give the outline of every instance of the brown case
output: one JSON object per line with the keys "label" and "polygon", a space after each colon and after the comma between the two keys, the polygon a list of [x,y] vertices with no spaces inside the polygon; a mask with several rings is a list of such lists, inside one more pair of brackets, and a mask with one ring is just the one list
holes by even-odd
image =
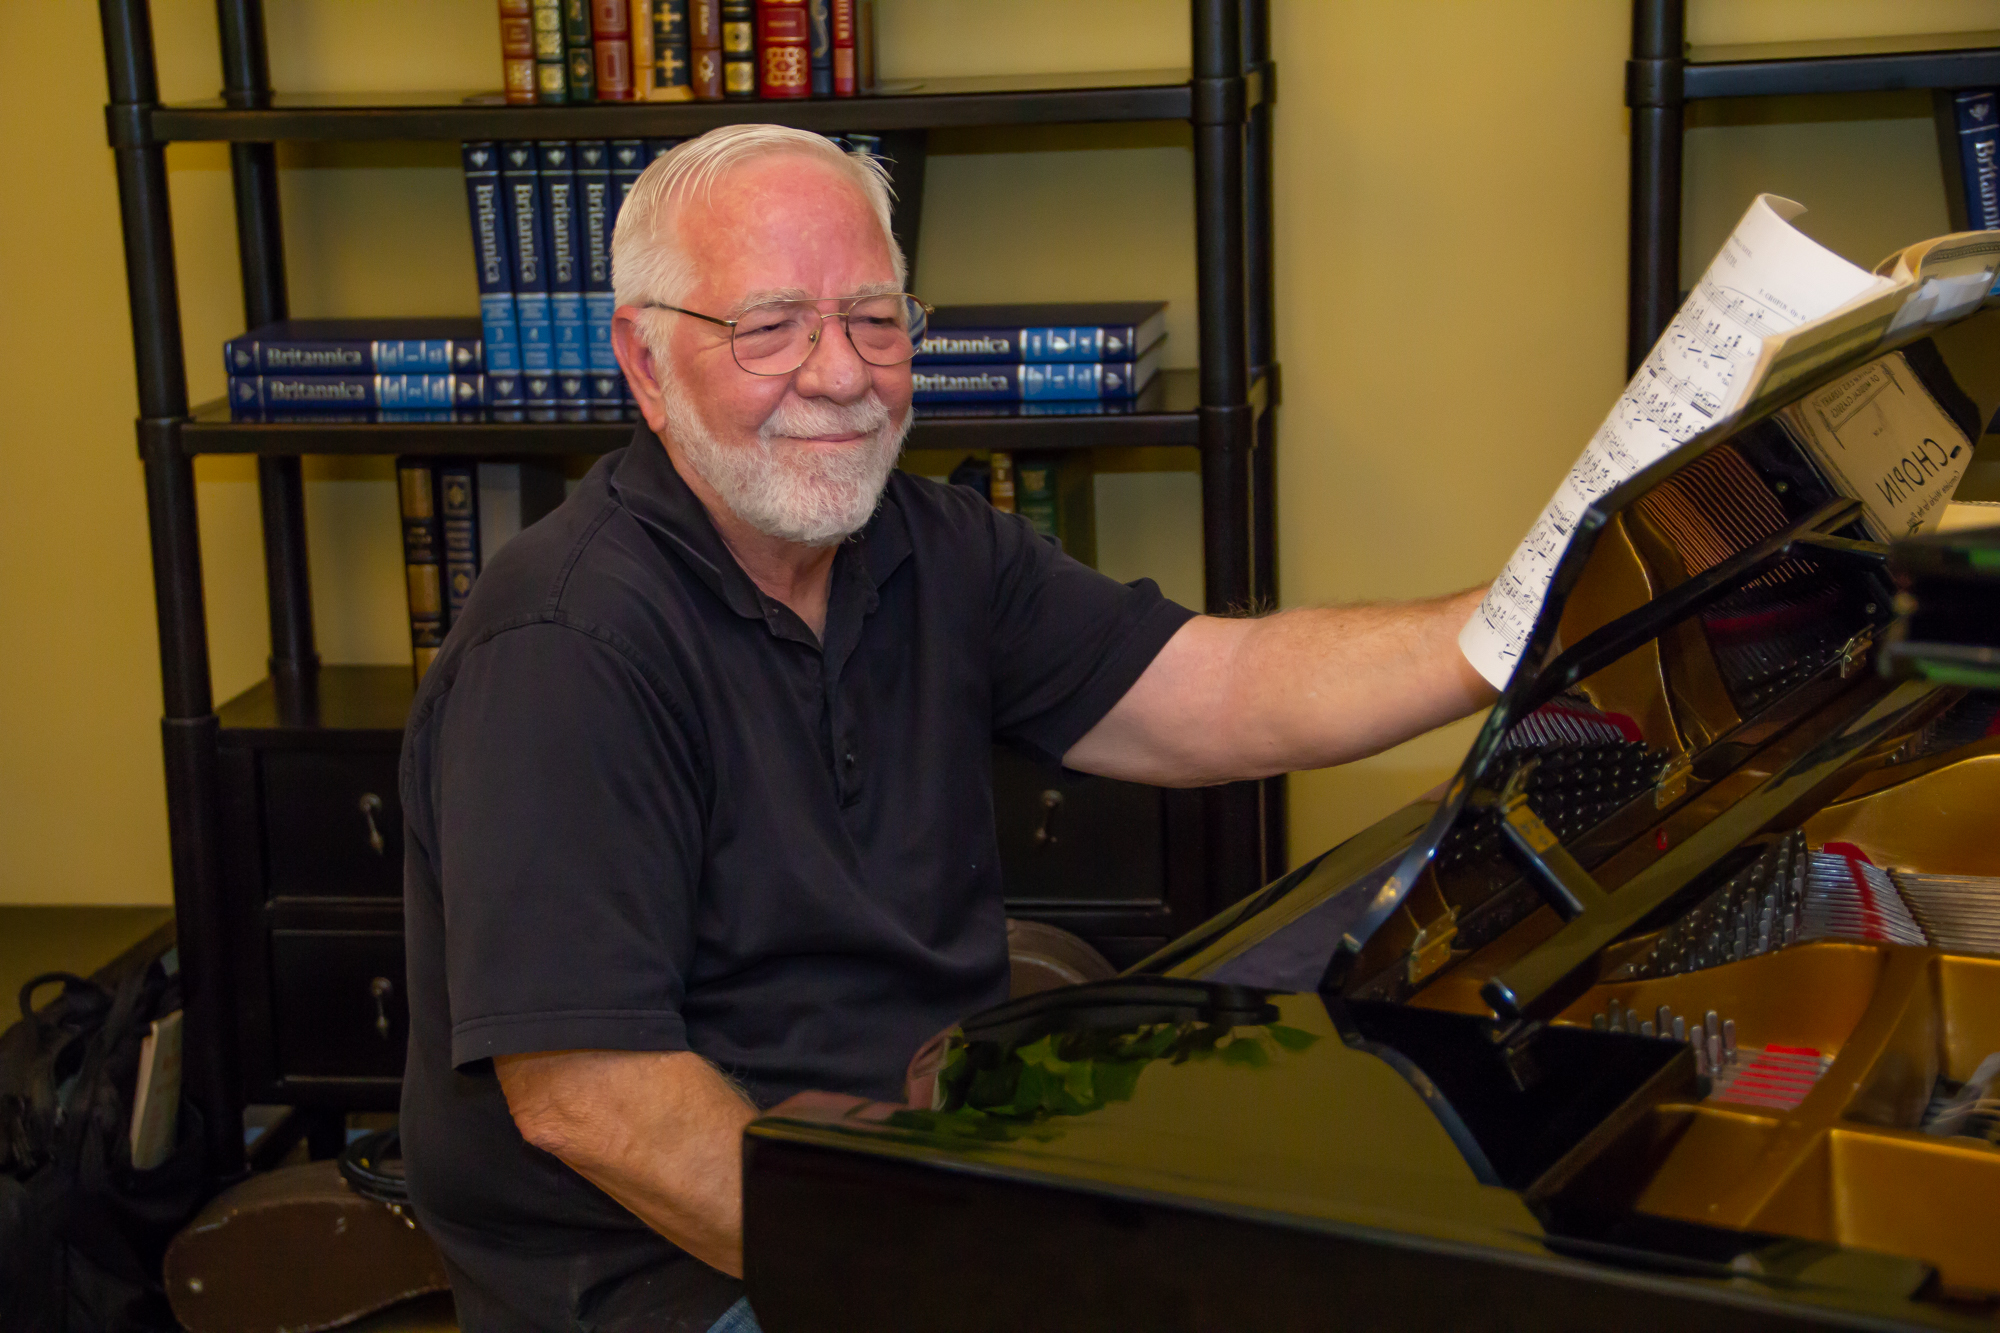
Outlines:
{"label": "brown case", "polygon": [[190,1333],[304,1333],[332,1328],[419,1295],[449,1289],[444,1267],[435,1247],[405,1208],[361,1197],[342,1180],[335,1161],[280,1168],[251,1178],[217,1196],[171,1243],[164,1260],[165,1283],[174,1315]]}

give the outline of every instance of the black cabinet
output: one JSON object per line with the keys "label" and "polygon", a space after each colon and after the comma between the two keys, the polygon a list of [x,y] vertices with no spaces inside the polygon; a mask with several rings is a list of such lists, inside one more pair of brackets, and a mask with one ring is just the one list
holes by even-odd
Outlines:
{"label": "black cabinet", "polygon": [[221,707],[219,743],[223,908],[232,963],[237,1095],[244,1101],[342,1109],[394,1109],[399,1096],[408,1022],[402,925],[403,828],[397,781],[402,728],[413,692],[412,672],[402,667],[327,667],[314,675],[309,689],[281,692],[268,680]]}
{"label": "black cabinet", "polygon": [[400,1082],[408,1033],[403,936],[400,927],[388,930],[273,930],[270,941],[274,1049],[278,1068],[296,1080],[353,1079]]}
{"label": "black cabinet", "polygon": [[[261,0],[219,0],[223,87],[217,100],[173,107],[160,102],[147,0],[102,0],[109,104],[106,123],[119,185],[159,635],[169,830],[186,1003],[185,1087],[203,1112],[210,1159],[225,1174],[241,1159],[244,1098],[351,1107],[394,1104],[402,1015],[390,943],[400,930],[400,824],[392,775],[411,684],[406,668],[320,668],[313,629],[300,456],[314,453],[544,459],[600,453],[623,443],[623,430],[589,423],[238,423],[188,400],[165,151],[176,140],[229,144],[246,324],[289,316],[276,146],[281,141],[639,138],[696,134],[720,124],[768,120],[810,130],[880,129],[907,186],[895,223],[914,251],[928,131],[942,127],[1179,120],[1192,127],[1200,369],[1169,373],[1129,414],[1083,417],[926,416],[913,429],[913,448],[1016,450],[1193,447],[1201,452],[1205,608],[1220,613],[1275,604],[1275,428],[1278,381],[1272,296],[1271,117],[1276,87],[1267,0],[1190,0],[1191,70],[921,81],[906,90],[854,100],[508,107],[450,93],[291,97],[271,89]],[[1076,929],[1123,963],[1282,871],[1284,794],[1276,781],[1166,795],[1020,770],[1002,755],[997,787],[1007,881],[1018,913]],[[193,458],[207,452],[257,456],[270,627],[270,679],[218,710],[211,692]]]}
{"label": "black cabinet", "polygon": [[381,896],[400,898],[402,890],[402,819],[396,788],[397,752],[278,750],[264,752],[260,764],[263,845],[270,893],[276,896]]}

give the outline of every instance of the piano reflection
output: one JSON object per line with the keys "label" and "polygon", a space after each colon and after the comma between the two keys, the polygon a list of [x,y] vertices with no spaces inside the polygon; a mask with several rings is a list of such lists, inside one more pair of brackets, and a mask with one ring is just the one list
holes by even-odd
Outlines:
{"label": "piano reflection", "polygon": [[[765,1329],[1993,1328],[2000,1292],[2000,538],[1958,533],[1881,546],[1773,404],[1691,443],[1598,500],[1562,560],[1523,661],[1451,783],[1282,878],[1115,979],[1027,997],[965,1021],[896,1108],[807,1095],[752,1124],[745,1146],[748,1293]],[[2000,309],[1986,309],[1900,350],[1924,387],[1975,443],[2000,411]],[[1859,369],[1851,359],[1787,393],[1798,400]]]}

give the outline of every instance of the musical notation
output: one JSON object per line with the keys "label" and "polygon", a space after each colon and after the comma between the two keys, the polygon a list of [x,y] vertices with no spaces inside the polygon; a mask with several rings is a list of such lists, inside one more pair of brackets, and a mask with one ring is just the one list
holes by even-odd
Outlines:
{"label": "musical notation", "polygon": [[[1497,688],[1505,685],[1531,634],[1555,568],[1578,522],[1592,503],[1687,440],[1724,421],[1743,396],[1764,340],[1833,310],[1875,282],[1869,274],[1813,242],[1786,222],[1802,210],[1786,201],[1760,195],[1650,353],[1463,630],[1458,641],[1467,658]],[[1772,202],[1792,210],[1781,217]]]}

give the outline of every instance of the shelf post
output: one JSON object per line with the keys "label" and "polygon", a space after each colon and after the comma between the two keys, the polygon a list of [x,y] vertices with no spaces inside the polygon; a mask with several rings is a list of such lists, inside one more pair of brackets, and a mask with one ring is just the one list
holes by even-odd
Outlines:
{"label": "shelf post", "polygon": [[184,1087],[202,1114],[210,1172],[227,1175],[240,1169],[243,1156],[241,1106],[237,1096],[232,999],[221,893],[217,723],[212,703],[193,470],[179,440],[188,405],[164,146],[150,135],[150,111],[159,104],[150,21],[146,0],[99,0],[111,104],[108,110],[118,187],[140,406],[137,430],[146,483],[164,708],[162,731],[177,934],[185,1012]]}
{"label": "shelf post", "polygon": [[[270,636],[269,670],[282,698],[306,694],[318,667],[309,581],[301,459],[295,457],[259,456],[258,469]],[[288,318],[288,297],[274,143],[239,142],[229,145],[246,326],[253,327]],[[226,106],[248,108],[269,106],[271,91],[262,0],[217,0]]]}
{"label": "shelf post", "polygon": [[1630,111],[1630,231],[1628,287],[1628,373],[1636,369],[1673,316],[1679,302],[1680,239],[1684,128],[1685,0],[1634,0],[1632,58],[1628,64],[1626,100]]}
{"label": "shelf post", "polygon": [[[1192,0],[1193,81],[1192,96],[1197,232],[1197,273],[1201,398],[1199,417],[1202,472],[1205,609],[1212,614],[1239,614],[1252,609],[1251,459],[1255,425],[1249,399],[1245,163],[1246,88],[1241,0]],[[1262,867],[1260,785],[1235,782],[1204,792],[1210,911],[1255,890]]]}
{"label": "shelf post", "polygon": [[[1261,402],[1255,404],[1250,475],[1251,505],[1251,597],[1260,612],[1278,606],[1276,518],[1276,442],[1277,372],[1275,343],[1273,205],[1273,119],[1277,66],[1272,62],[1268,0],[1242,0],[1243,68],[1256,78],[1258,97],[1249,108],[1245,140],[1247,357],[1250,379],[1264,383]],[[1262,865],[1259,879],[1268,883],[1288,869],[1286,778],[1281,774],[1260,782]]]}

